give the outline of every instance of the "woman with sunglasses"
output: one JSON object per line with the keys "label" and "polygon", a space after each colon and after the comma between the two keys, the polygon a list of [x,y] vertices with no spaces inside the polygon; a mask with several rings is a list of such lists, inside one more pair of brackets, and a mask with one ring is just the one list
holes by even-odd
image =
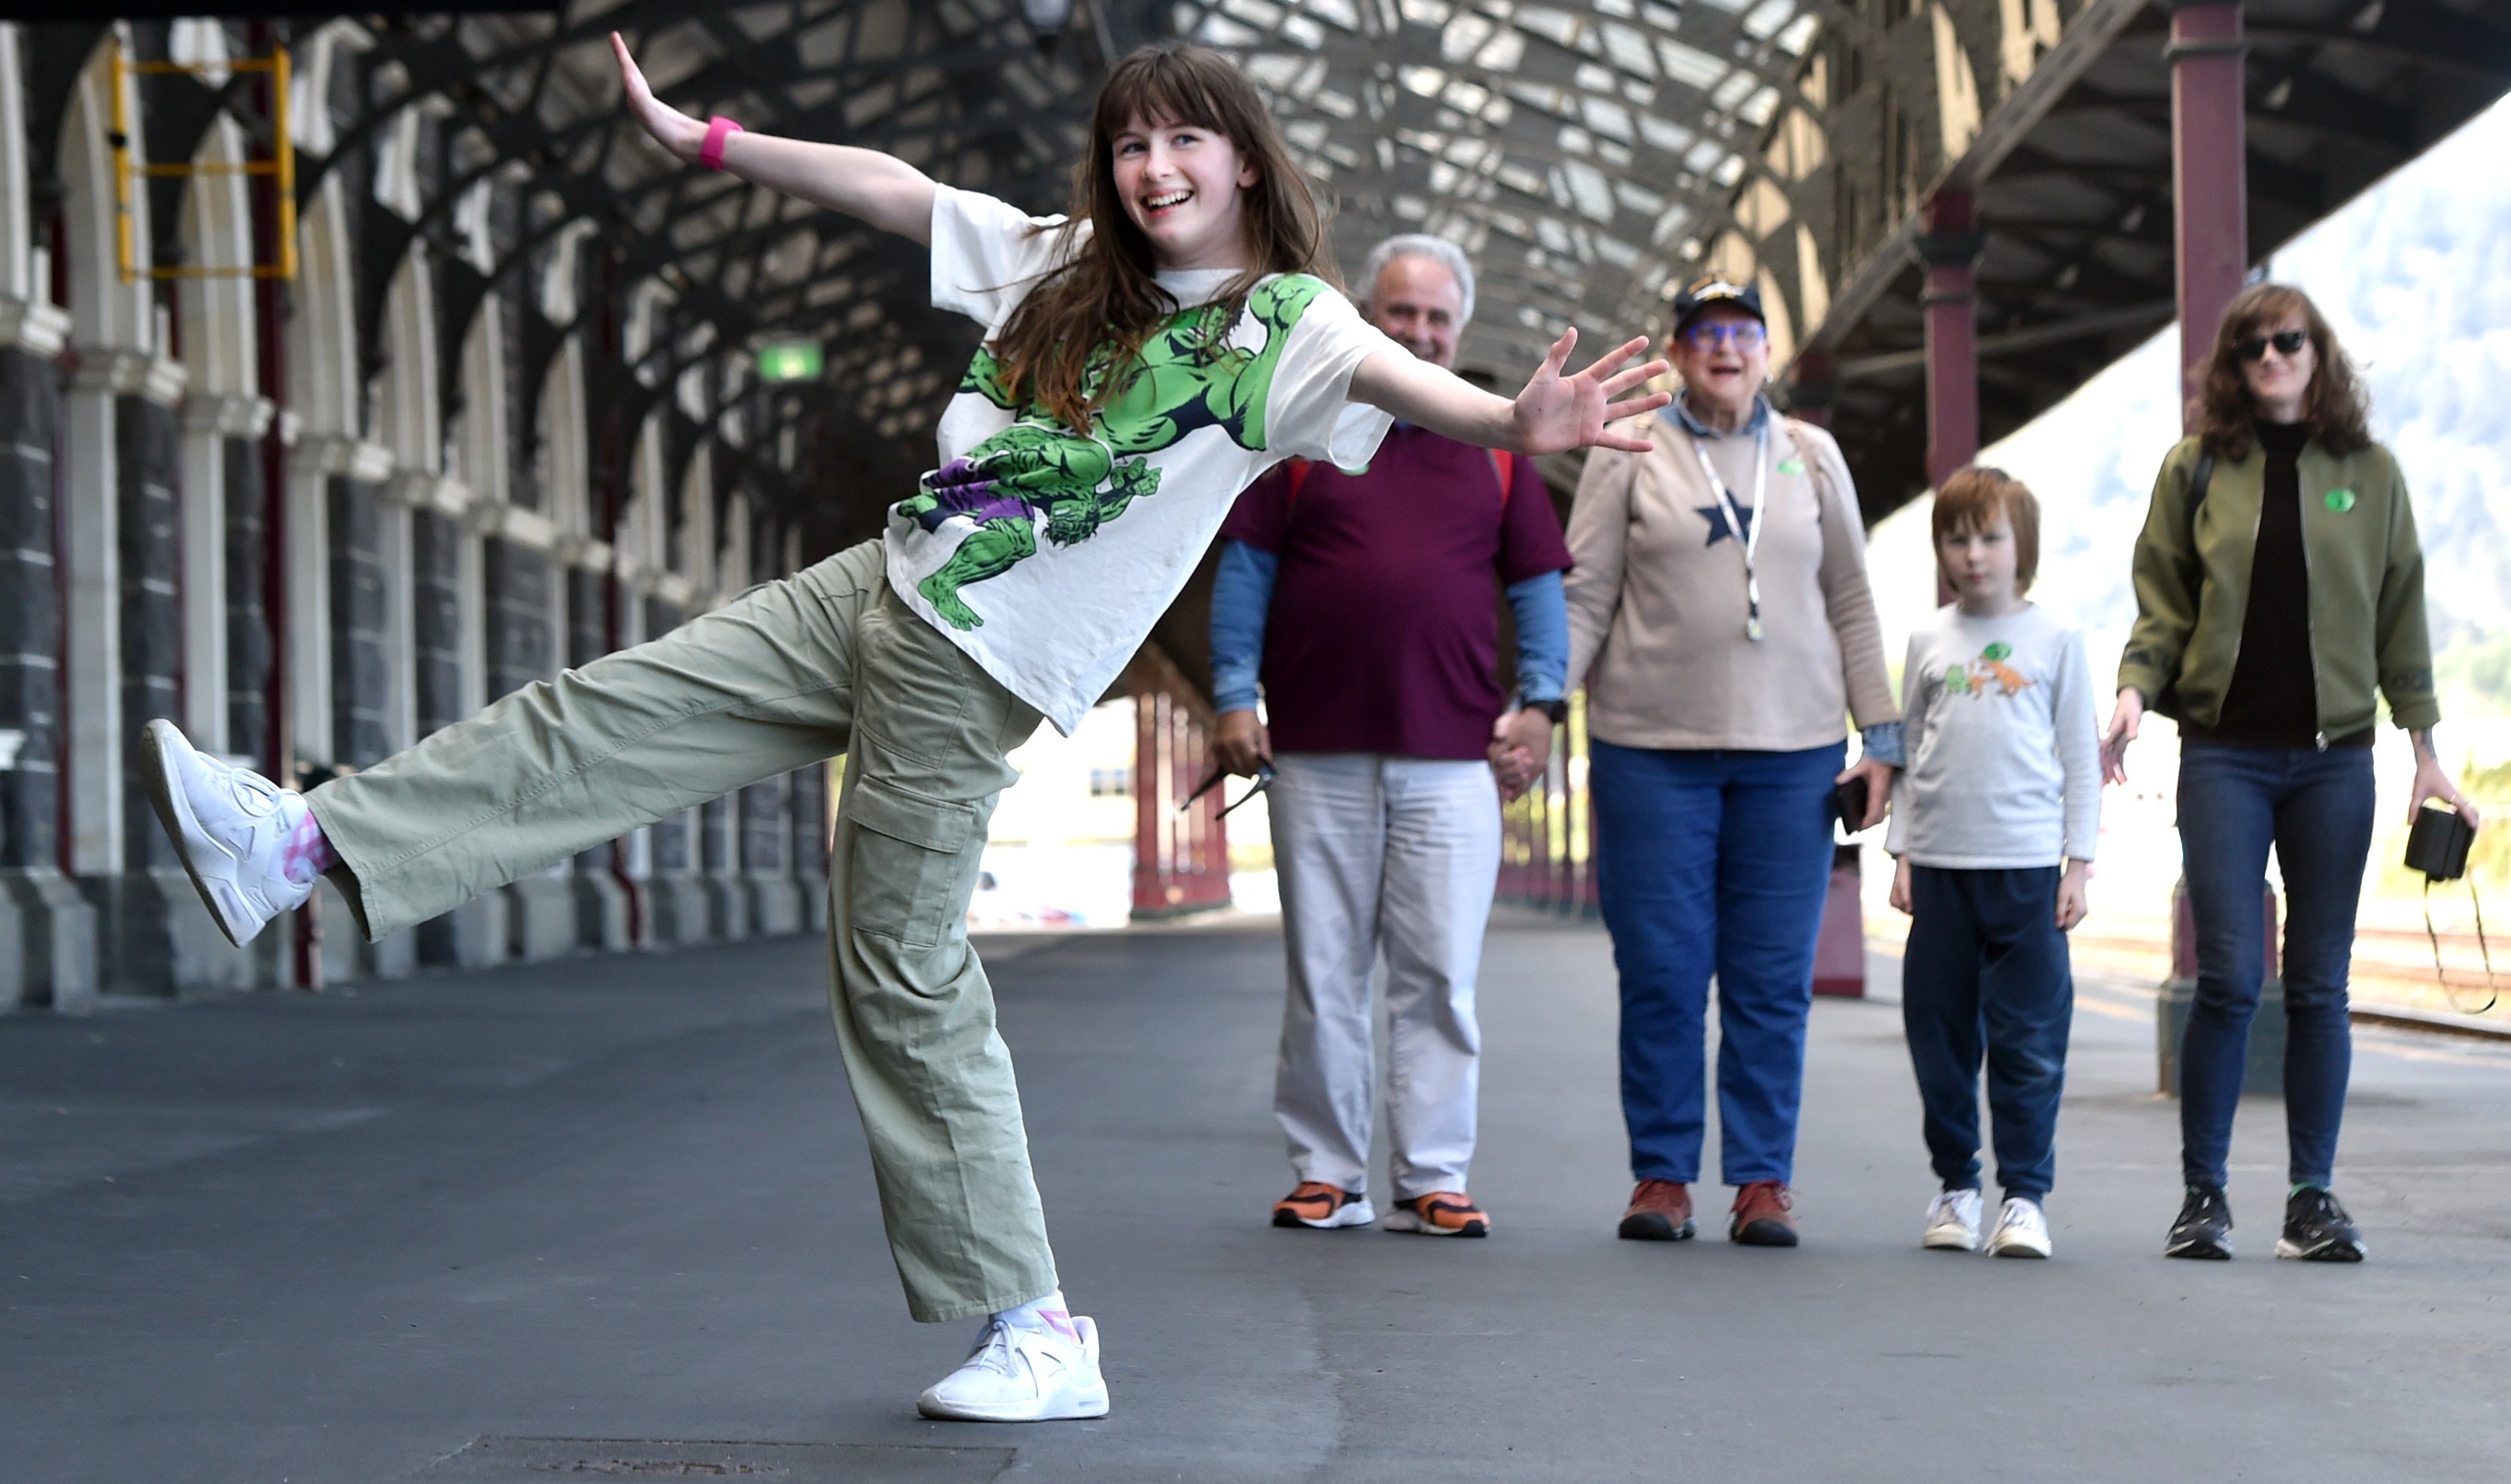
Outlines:
{"label": "woman with sunglasses", "polygon": [[[1587,678],[1600,894],[1619,971],[1621,1084],[1636,1189],[1618,1229],[1624,1238],[1677,1240],[1693,1235],[1690,1188],[1701,1176],[1705,1094],[1704,1017],[1713,973],[1719,990],[1720,1179],[1735,1190],[1729,1239],[1757,1246],[1796,1246],[1792,1178],[1815,943],[1834,858],[1831,797],[1837,782],[1866,781],[1865,826],[1880,818],[1900,754],[1899,721],[1865,570],[1862,520],[1847,468],[1827,433],[1774,413],[1761,394],[1770,357],[1756,288],[1707,278],[1677,297],[1671,358],[1683,385],[1674,403],[1643,423],[1648,452],[1601,453],[1587,461],[1566,534],[1575,564],[1565,585],[1572,638],[1567,675]],[[1846,715],[1867,731],[1862,760],[1844,769]]]}
{"label": "woman with sunglasses", "polygon": [[2140,614],[2120,666],[2117,707],[2105,743],[2105,776],[2124,782],[2123,754],[2148,708],[2181,724],[2179,819],[2199,972],[2181,1054],[2183,1205],[2165,1241],[2169,1257],[2228,1260],[2233,1223],[2224,1193],[2229,1140],[2264,970],[2263,870],[2272,845],[2285,882],[2285,1096],[2291,1179],[2277,1257],[2357,1263],[2366,1255],[2360,1233],[2329,1187],[2350,1068],[2347,986],[2355,915],[2374,827],[2376,689],[2414,748],[2410,813],[2435,798],[2477,818],[2440,766],[2432,742],[2436,704],[2423,601],[2423,569],[2408,490],[2393,454],[2367,434],[2367,401],[2351,364],[2314,304],[2297,288],[2264,283],[2244,290],[2225,310],[2192,412],[2198,430],[2165,456],[2133,562]]}

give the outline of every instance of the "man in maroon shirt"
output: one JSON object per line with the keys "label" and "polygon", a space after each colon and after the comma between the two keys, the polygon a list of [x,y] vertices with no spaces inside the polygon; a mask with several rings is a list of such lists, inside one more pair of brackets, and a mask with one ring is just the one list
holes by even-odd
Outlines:
{"label": "man in maroon shirt", "polygon": [[[1270,807],[1285,916],[1289,988],[1275,1101],[1298,1185],[1273,1208],[1277,1227],[1361,1227],[1376,1219],[1366,1194],[1375,1083],[1369,981],[1381,949],[1388,965],[1391,1231],[1481,1237],[1491,1222],[1465,1192],[1475,1137],[1479,1042],[1474,983],[1499,858],[1498,786],[1486,757],[1495,739],[1541,754],[1562,712],[1567,637],[1561,574],[1571,563],[1551,500],[1532,465],[1398,423],[1365,471],[1287,464],[1246,490],[1226,524],[1212,615],[1217,760],[1236,773],[1275,769]],[[1473,305],[1473,272],[1460,250],[1438,237],[1407,235],[1378,245],[1364,269],[1370,319],[1418,357],[1448,367]],[[1504,588],[1519,630],[1516,697],[1506,700],[1497,673],[1497,605]]]}

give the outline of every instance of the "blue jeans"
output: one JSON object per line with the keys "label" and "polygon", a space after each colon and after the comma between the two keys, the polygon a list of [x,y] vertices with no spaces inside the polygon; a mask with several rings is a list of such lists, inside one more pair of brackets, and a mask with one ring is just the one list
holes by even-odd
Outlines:
{"label": "blue jeans", "polygon": [[1597,741],[1591,748],[1600,896],[1619,973],[1621,1088],[1635,1178],[1697,1183],[1705,1125],[1704,1050],[1707,988],[1714,971],[1719,990],[1719,1089],[1722,1177],[1728,1186],[1792,1178],[1815,946],[1834,856],[1829,795],[1845,757],[1843,743],[1795,752],[1639,749]]}
{"label": "blue jeans", "polygon": [[2291,1181],[2326,1185],[2331,1177],[2350,1068],[2347,985],[2357,905],[2374,825],[2374,771],[2370,748],[2290,748],[2189,742],[2183,745],[2178,805],[2186,882],[2195,920],[2198,976],[2182,1054],[2183,1175],[2189,1184],[2224,1184],[2232,1124],[2243,1080],[2249,1030],[2264,978],[2263,882],[2268,849],[2273,846],[2285,885],[2285,932],[2282,965],[2288,1031],[2284,1076]]}
{"label": "blue jeans", "polygon": [[2042,1200],[2053,1187],[2055,1134],[2072,1009],[2071,974],[2067,939],[2055,925],[2059,866],[2024,869],[1945,869],[1912,864],[1912,918],[1901,982],[1905,1030],[1923,1108],[1922,1129],[1935,1172],[1949,1190],[1980,1187],[1979,1084],[1984,1052],[1999,1184],[2007,1196]]}

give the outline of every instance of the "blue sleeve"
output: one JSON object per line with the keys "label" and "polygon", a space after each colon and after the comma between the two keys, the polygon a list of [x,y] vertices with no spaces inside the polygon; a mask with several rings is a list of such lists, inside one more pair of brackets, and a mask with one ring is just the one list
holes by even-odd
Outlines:
{"label": "blue sleeve", "polygon": [[1215,707],[1219,712],[1256,709],[1259,693],[1258,677],[1270,601],[1278,571],[1278,556],[1236,540],[1223,540],[1213,592],[1210,634]]}
{"label": "blue sleeve", "polygon": [[1564,699],[1569,643],[1563,576],[1558,570],[1544,572],[1508,586],[1505,590],[1515,623],[1519,698],[1525,701],[1544,702]]}
{"label": "blue sleeve", "polygon": [[1862,755],[1898,768],[1907,767],[1905,722],[1888,722],[1862,729]]}

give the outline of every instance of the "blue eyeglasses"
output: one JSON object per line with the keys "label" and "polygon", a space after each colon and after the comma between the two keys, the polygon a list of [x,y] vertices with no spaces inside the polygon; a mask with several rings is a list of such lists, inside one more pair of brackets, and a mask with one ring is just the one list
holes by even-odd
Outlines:
{"label": "blue eyeglasses", "polygon": [[1748,351],[1760,345],[1767,339],[1763,324],[1742,321],[1718,321],[1693,324],[1680,332],[1680,339],[1696,351],[1706,351],[1731,343],[1738,351]]}

